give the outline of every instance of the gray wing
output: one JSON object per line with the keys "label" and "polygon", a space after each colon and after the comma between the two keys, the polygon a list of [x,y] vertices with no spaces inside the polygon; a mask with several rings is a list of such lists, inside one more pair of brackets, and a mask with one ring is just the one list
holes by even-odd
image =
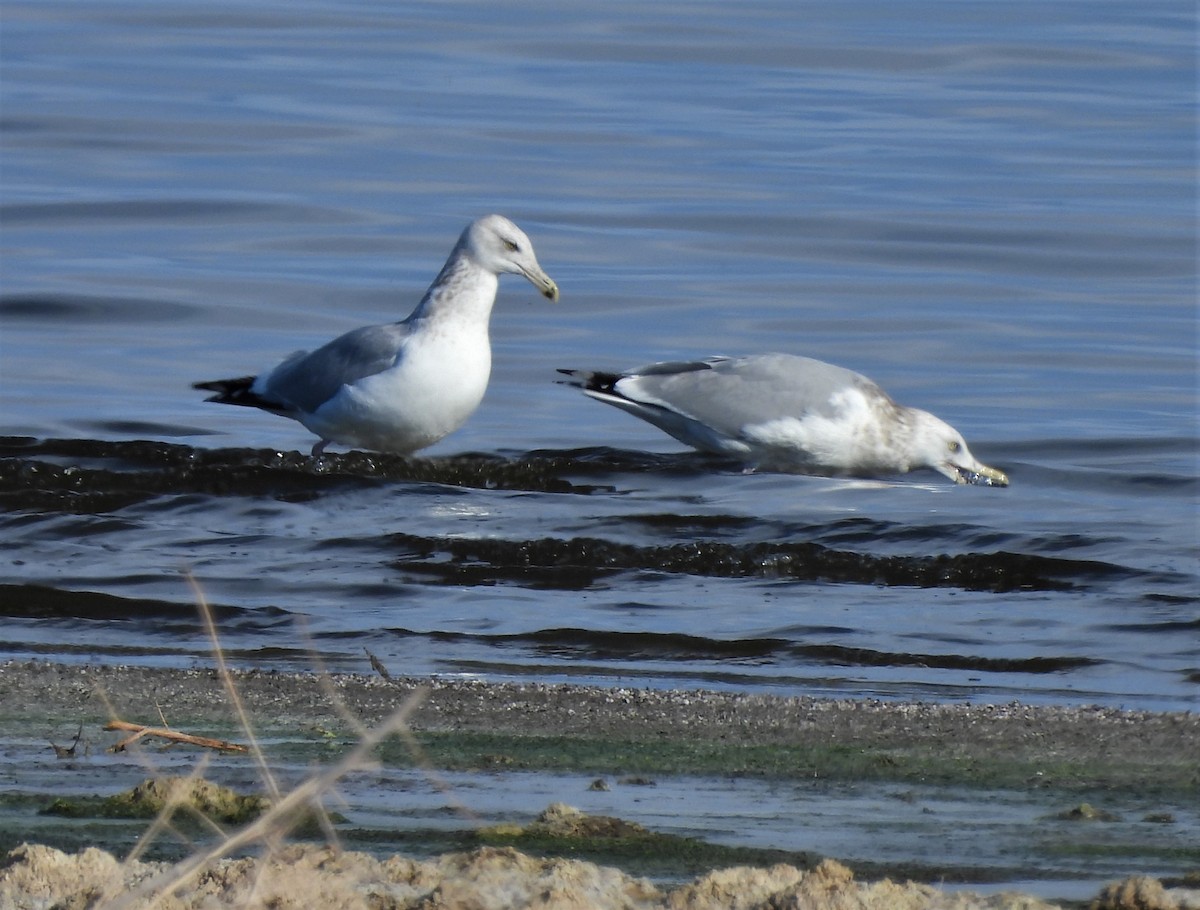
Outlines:
{"label": "gray wing", "polygon": [[830,415],[835,411],[830,399],[838,392],[852,387],[880,395],[885,394],[867,378],[850,370],[809,358],[783,354],[768,354],[739,358],[718,357],[696,362],[655,364],[630,372],[615,383],[614,390],[617,395],[645,405],[664,408],[701,423],[728,437],[739,438],[743,426],[788,417],[800,417],[813,414]]}
{"label": "gray wing", "polygon": [[311,352],[299,352],[286,359],[266,377],[262,388],[257,390],[260,395],[283,402],[296,410],[311,413],[335,395],[341,387],[390,368],[396,364],[410,333],[410,327],[403,322],[355,329]]}

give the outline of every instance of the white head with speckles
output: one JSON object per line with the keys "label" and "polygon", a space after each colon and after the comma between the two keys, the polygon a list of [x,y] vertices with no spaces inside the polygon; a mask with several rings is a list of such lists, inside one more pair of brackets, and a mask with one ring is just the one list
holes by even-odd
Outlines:
{"label": "white head with speckles", "polygon": [[983,464],[972,455],[962,435],[948,424],[930,413],[914,408],[909,410],[912,430],[911,467],[925,466],[938,471],[958,484],[978,484],[996,486],[1008,486],[1008,477],[1001,471]]}
{"label": "white head with speckles", "polygon": [[494,274],[518,274],[523,276],[549,300],[557,302],[559,293],[557,284],[543,271],[538,262],[531,242],[525,233],[510,220],[498,214],[493,214],[476,219],[465,230],[458,244],[476,264]]}

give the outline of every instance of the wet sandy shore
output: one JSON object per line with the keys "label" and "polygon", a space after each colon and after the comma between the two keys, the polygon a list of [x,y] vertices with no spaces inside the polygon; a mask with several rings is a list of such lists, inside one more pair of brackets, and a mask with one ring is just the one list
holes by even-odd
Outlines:
{"label": "wet sandy shore", "polygon": [[[982,706],[831,700],[722,693],[485,682],[456,679],[387,679],[380,675],[321,675],[251,671],[231,674],[255,734],[267,740],[296,730],[378,726],[404,704],[412,708],[407,724],[424,749],[420,760],[437,769],[484,768],[501,753],[506,767],[536,772],[569,769],[602,775],[624,773],[740,775],[782,779],[879,780],[980,788],[1040,788],[1147,795],[1160,803],[1192,805],[1200,789],[1200,714],[1150,713],[1083,707]],[[174,729],[237,740],[244,739],[225,685],[215,670],[63,665],[34,661],[0,664],[0,732],[7,741],[37,739],[67,746],[81,724],[94,748],[108,747],[117,735],[98,731],[111,717],[157,725],[164,717]],[[911,906],[936,906],[930,892],[920,891]],[[869,872],[867,878],[898,877],[894,869]]]}
{"label": "wet sandy shore", "polygon": [[[234,671],[235,686],[257,731],[302,724],[334,724],[349,714],[368,727],[381,722],[416,692],[422,700],[409,721],[413,730],[535,737],[555,736],[604,740],[705,742],[747,746],[812,747],[814,743],[877,749],[928,760],[976,760],[996,772],[1001,765],[1043,765],[1050,759],[1066,759],[1080,772],[1121,786],[1139,778],[1148,786],[1189,789],[1200,786],[1200,714],[1135,712],[1107,708],[907,703],[735,694],[701,690],[661,690],[486,682],[452,679],[385,679],[378,675],[336,675]],[[0,724],[104,721],[112,715],[154,721],[161,706],[177,727],[233,728],[235,719],[225,690],[214,670],[62,665],[39,662],[11,662],[0,666]]]}

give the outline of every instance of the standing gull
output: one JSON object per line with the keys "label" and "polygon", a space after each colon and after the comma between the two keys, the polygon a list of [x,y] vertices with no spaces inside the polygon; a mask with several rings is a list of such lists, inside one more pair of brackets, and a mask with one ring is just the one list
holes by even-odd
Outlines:
{"label": "standing gull", "polygon": [[558,286],[540,267],[528,237],[511,221],[498,214],[475,219],[463,232],[442,269],[413,312],[400,322],[355,329],[311,352],[296,352],[270,371],[256,376],[196,383],[193,388],[216,392],[208,401],[254,407],[297,420],[320,438],[311,451],[316,456],[331,442],[380,451],[408,454],[433,444],[462,425],[479,405],[489,381],[491,358],[488,327],[501,273],[521,274],[550,301],[558,301]]}
{"label": "standing gull", "polygon": [[933,468],[956,482],[1007,486],[1005,473],[976,461],[958,431],[926,411],[897,405],[879,386],[858,373],[810,358],[774,353],[737,358],[714,357],[699,361],[658,363],[621,373],[560,369],[587,395],[640,417],[681,441],[700,450],[735,457],[759,467],[804,473],[863,476],[907,472],[915,468]]}

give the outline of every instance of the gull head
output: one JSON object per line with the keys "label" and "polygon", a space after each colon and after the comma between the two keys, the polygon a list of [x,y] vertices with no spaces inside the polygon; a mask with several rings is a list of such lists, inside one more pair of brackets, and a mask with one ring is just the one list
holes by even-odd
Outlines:
{"label": "gull head", "polygon": [[917,412],[918,416],[914,429],[914,465],[925,465],[938,471],[958,484],[974,484],[992,486],[1008,486],[1009,480],[1005,473],[980,462],[972,455],[962,435],[952,427],[927,412]]}
{"label": "gull head", "polygon": [[477,219],[471,223],[464,233],[461,243],[470,257],[480,266],[497,275],[506,273],[523,275],[543,296],[552,301],[557,301],[559,296],[558,286],[539,265],[531,242],[525,233],[511,221],[503,216],[494,214]]}

